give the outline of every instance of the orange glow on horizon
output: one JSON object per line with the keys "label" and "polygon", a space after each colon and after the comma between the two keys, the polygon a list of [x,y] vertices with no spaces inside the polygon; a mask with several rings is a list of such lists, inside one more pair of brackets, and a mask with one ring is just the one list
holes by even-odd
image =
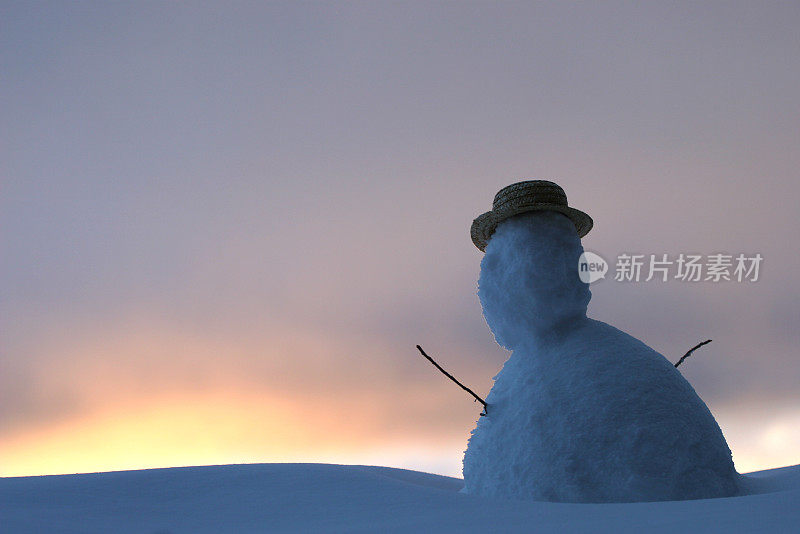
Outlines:
{"label": "orange glow on horizon", "polygon": [[336,422],[315,415],[308,410],[262,395],[204,395],[195,397],[166,398],[148,403],[110,409],[102,413],[75,419],[50,428],[42,428],[26,431],[0,442],[0,455],[3,459],[0,476],[18,476],[91,472],[177,466],[236,463],[314,461],[320,457],[329,459],[353,457],[352,451],[381,446],[362,423],[338,432]]}
{"label": "orange glow on horizon", "polygon": [[[90,325],[62,337],[42,339],[37,351],[60,356],[37,378],[51,409],[64,391],[80,398],[71,414],[51,410],[52,418],[27,421],[24,426],[3,429],[0,439],[0,476],[22,476],[232,463],[311,462],[386,465],[460,476],[461,457],[478,412],[471,403],[439,378],[428,382],[394,372],[385,362],[351,359],[345,340],[297,327],[265,333],[261,338],[238,338],[235,342],[185,331],[173,326],[130,320],[122,326]],[[714,407],[740,473],[796,464],[800,405],[764,416],[764,404],[754,400],[741,406]],[[327,378],[344,365],[347,371],[332,388]],[[381,354],[385,347],[366,344],[364,354]],[[420,367],[420,377],[430,378],[425,367]]]}
{"label": "orange glow on horizon", "polygon": [[[342,341],[299,328],[277,328],[258,337],[220,338],[142,319],[143,313],[121,320],[115,317],[106,324],[79,323],[37,341],[30,353],[38,355],[59,355],[36,378],[50,417],[25,421],[0,433],[0,476],[22,476],[233,463],[284,462],[374,463],[397,466],[418,467],[459,475],[461,455],[471,424],[470,406],[444,384],[438,389],[398,381],[380,360],[373,367],[346,360]],[[331,386],[328,375],[342,364],[349,365],[348,376]],[[58,412],[55,401],[61,396],[78,400],[68,411]],[[450,406],[466,406],[466,419],[453,414]],[[366,352],[381,353],[381,347],[366,345]]]}
{"label": "orange glow on horizon", "polygon": [[[440,437],[398,439],[378,432],[370,419],[355,420],[351,426],[342,429],[341,421],[326,417],[313,406],[302,406],[261,393],[217,393],[167,397],[120,407],[109,407],[103,412],[75,418],[52,427],[28,429],[0,441],[0,476],[28,476],[219,464],[275,462],[313,462],[380,465],[411,468],[459,476],[461,455],[466,442],[444,440]],[[756,432],[743,432],[744,427],[752,429],[752,413],[740,420],[731,413],[723,415],[723,427],[739,471],[743,473],[795,464],[796,453],[789,445],[797,442],[800,412],[777,413]]]}

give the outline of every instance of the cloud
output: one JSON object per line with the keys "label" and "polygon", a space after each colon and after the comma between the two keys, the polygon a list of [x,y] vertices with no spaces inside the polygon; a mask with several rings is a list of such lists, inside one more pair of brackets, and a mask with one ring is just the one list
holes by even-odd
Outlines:
{"label": "cloud", "polygon": [[[193,407],[241,393],[226,409],[231,416],[273,401],[300,419],[330,420],[380,449],[411,434],[413,443],[464,442],[478,412],[470,400],[414,353],[417,342],[477,391],[486,392],[507,355],[493,343],[474,293],[480,255],[467,236],[472,218],[489,209],[494,192],[518,178],[547,178],[563,184],[572,204],[593,215],[596,225],[583,243],[608,259],[618,252],[761,252],[765,259],[762,280],[754,285],[633,284],[624,288],[608,279],[597,284],[589,313],[638,337],[674,361],[697,341],[715,339],[680,369],[715,411],[746,406],[768,411],[793,404],[800,375],[797,345],[798,198],[796,132],[797,59],[784,53],[796,45],[796,7],[704,9],[655,6],[632,10],[531,5],[463,10],[442,4],[420,16],[405,7],[381,9],[356,5],[324,10],[286,4],[237,9],[109,6],[88,12],[61,5],[46,17],[22,5],[9,8],[0,56],[6,68],[2,170],[0,328],[0,445],[28,435],[69,441],[85,430],[102,443],[101,423],[115,429],[114,409],[133,426],[139,417],[159,422],[153,403],[164,402],[179,420]],[[170,447],[189,451],[193,438],[185,434]],[[325,443],[324,434],[302,438]]]}

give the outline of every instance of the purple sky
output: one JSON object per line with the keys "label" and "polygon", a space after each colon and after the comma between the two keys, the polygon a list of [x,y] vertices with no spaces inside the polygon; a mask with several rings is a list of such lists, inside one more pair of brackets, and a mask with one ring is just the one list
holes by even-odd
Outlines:
{"label": "purple sky", "polygon": [[[637,336],[673,361],[700,340],[715,339],[680,368],[719,419],[740,470],[800,462],[800,297],[797,199],[800,195],[800,6],[796,3],[395,3],[5,3],[0,5],[1,131],[0,144],[0,475],[202,462],[307,460],[404,465],[454,474],[479,409],[415,353],[416,342],[477,391],[486,393],[505,358],[483,322],[475,290],[481,254],[468,239],[471,219],[488,209],[498,188],[524,178],[552,179],[564,187],[571,203],[596,220],[583,245],[613,262],[620,253],[760,253],[764,258],[758,283],[619,283],[610,279],[593,284],[589,314]],[[146,444],[118,450],[111,432],[146,433]],[[89,446],[73,439],[90,427],[96,438]],[[207,433],[222,436],[194,454]],[[222,407],[214,417],[203,403]]]}

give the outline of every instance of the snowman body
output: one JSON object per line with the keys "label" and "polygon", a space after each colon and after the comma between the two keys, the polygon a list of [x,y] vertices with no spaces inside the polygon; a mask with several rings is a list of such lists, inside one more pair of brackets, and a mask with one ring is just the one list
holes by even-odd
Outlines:
{"label": "snowman body", "polygon": [[582,246],[571,221],[559,213],[539,211],[513,217],[500,224],[488,245],[481,266],[479,293],[484,315],[499,344],[514,352],[497,376],[487,399],[489,415],[481,418],[472,433],[464,458],[464,492],[489,496],[565,502],[621,502],[675,500],[730,496],[737,493],[737,476],[726,441],[712,414],[691,386],[668,360],[640,341],[607,324],[587,318],[586,310],[590,297],[588,285],[580,281],[577,268]]}

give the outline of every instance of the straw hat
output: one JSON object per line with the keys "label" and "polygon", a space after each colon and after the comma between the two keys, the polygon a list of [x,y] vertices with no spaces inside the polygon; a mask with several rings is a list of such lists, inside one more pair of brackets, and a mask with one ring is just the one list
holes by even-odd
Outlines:
{"label": "straw hat", "polygon": [[559,212],[567,216],[574,224],[579,237],[585,236],[591,229],[593,225],[593,220],[588,214],[568,206],[566,195],[562,188],[553,182],[542,180],[532,180],[519,182],[503,188],[495,195],[492,210],[481,215],[474,220],[471,227],[471,236],[473,243],[484,252],[489,240],[499,224],[507,219],[516,215],[532,211],[546,210]]}

